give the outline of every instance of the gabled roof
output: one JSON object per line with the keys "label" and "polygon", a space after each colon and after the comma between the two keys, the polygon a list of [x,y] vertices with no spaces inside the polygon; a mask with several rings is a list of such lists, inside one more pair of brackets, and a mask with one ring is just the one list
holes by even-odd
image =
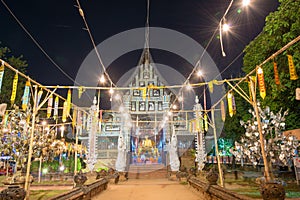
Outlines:
{"label": "gabled roof", "polygon": [[160,73],[155,64],[151,55],[149,48],[145,48],[147,47],[144,48],[137,66],[133,73],[132,74],[125,83],[124,85],[127,86],[129,86],[131,82],[132,83],[135,78],[136,74],[138,74],[142,67],[147,64],[151,65],[153,68],[153,72],[158,76],[159,82],[163,85],[168,85],[168,83],[163,77]]}

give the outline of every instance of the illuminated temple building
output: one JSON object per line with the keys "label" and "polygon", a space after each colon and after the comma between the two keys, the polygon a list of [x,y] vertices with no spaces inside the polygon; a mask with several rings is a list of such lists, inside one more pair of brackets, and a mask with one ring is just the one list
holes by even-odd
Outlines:
{"label": "illuminated temple building", "polygon": [[[155,66],[151,61],[151,57],[148,50],[145,48],[138,65],[125,85],[130,89],[121,91],[122,100],[112,106],[112,110],[116,110],[119,112],[103,112],[102,118],[101,129],[97,134],[97,162],[95,169],[100,166],[114,167],[118,152],[118,138],[121,133],[126,143],[127,159],[127,166],[143,164],[160,164],[166,166],[168,165],[168,146],[173,130],[177,134],[179,155],[189,148],[194,148],[194,134],[189,132],[188,127],[188,113],[181,111],[181,104],[177,100],[177,109],[173,109],[172,115],[168,115],[171,104],[176,97],[173,91],[162,87],[168,85]],[[81,137],[82,140],[87,140],[87,137]]]}

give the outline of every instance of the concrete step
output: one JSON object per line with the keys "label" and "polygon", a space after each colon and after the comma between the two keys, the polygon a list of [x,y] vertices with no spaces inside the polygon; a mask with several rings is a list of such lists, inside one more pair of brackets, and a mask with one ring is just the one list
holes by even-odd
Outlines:
{"label": "concrete step", "polygon": [[167,168],[163,165],[158,164],[154,165],[150,165],[144,164],[146,165],[130,165],[128,176],[129,179],[154,179],[163,178],[167,178]]}

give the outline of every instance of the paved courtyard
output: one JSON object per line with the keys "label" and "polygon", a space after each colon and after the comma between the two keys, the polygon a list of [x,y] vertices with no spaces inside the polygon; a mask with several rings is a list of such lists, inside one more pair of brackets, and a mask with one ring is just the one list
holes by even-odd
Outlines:
{"label": "paved courtyard", "polygon": [[152,200],[156,199],[171,200],[183,200],[181,199],[190,200],[204,200],[204,198],[200,196],[200,193],[198,193],[187,185],[183,185],[176,181],[169,181],[165,179],[132,179],[125,182],[121,182],[116,185],[110,184],[107,190],[92,198],[94,200],[121,200],[119,199],[126,200]]}

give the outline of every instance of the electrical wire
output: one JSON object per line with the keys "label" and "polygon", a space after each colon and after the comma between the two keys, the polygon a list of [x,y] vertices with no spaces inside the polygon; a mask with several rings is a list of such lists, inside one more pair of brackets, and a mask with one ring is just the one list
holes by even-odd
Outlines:
{"label": "electrical wire", "polygon": [[[220,28],[221,27],[219,27],[222,21],[226,16],[228,12],[232,5],[233,1],[234,0],[231,0],[231,1],[224,14],[218,24],[218,26],[215,30],[208,42],[201,55],[200,56],[200,57],[193,68],[191,72],[188,76],[186,80],[184,81],[183,85],[184,86],[188,85],[191,77],[195,72],[198,67],[200,67],[200,64],[202,59],[204,55],[211,43],[214,37]],[[178,97],[176,95],[176,97],[173,102],[173,103],[170,104],[170,109],[172,108],[173,104],[177,101]],[[183,89],[183,87],[179,90],[179,93],[181,93]]]}
{"label": "electrical wire", "polygon": [[38,42],[30,33],[21,22],[15,15],[4,1],[5,0],[1,0],[2,3],[11,15],[16,21],[19,25],[25,32],[35,44],[42,52],[54,66],[70,80],[75,83],[77,82],[61,68],[48,54]]}
{"label": "electrical wire", "polygon": [[226,66],[220,73],[221,76],[234,62],[238,59],[238,58],[242,56],[243,52],[242,50],[241,52]]}
{"label": "electrical wire", "polygon": [[103,72],[108,80],[109,80],[111,85],[115,87],[117,87],[117,86],[112,80],[107,72],[103,62],[99,53],[96,45],[92,34],[88,25],[87,21],[85,17],[84,12],[80,4],[79,0],[76,0],[80,16],[81,16],[83,20],[85,25],[85,29],[88,33],[94,49],[97,56],[99,62],[103,70]]}

